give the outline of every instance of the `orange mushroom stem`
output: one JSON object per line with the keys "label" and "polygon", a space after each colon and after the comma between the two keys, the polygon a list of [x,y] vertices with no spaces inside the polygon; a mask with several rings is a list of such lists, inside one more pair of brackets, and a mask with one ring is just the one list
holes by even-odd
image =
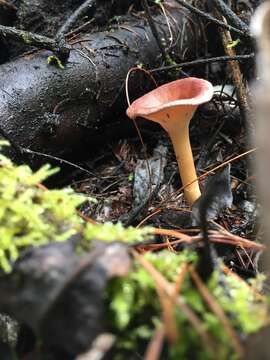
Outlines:
{"label": "orange mushroom stem", "polygon": [[171,139],[174,149],[184,190],[186,200],[191,206],[199,198],[201,194],[198,182],[189,138],[189,124],[197,108],[200,104],[210,101],[213,95],[213,88],[211,83],[205,80],[192,77],[174,81],[161,86],[136,100],[131,104],[127,110],[127,115],[133,119],[140,117],[157,122],[167,131]]}

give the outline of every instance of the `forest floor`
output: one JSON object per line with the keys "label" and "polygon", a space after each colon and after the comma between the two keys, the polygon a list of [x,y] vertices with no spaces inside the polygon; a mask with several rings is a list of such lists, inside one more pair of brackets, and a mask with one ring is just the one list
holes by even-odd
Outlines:
{"label": "forest floor", "polygon": [[[251,16],[258,5],[256,1],[232,1],[233,17],[226,6],[223,14],[215,3],[212,7],[206,2],[188,1],[197,9],[201,9],[204,15],[196,14],[190,9],[191,14],[198,16],[204,29],[199,55],[179,62],[192,62],[181,67],[177,58],[167,52],[170,62],[160,61],[159,71],[151,71],[157,66],[138,67],[130,76],[130,83],[138,81],[141,85],[147,82],[147,90],[153,88],[152,77],[159,84],[183,77],[196,76],[210,80],[214,87],[214,94],[211,101],[199,107],[190,125],[190,137],[194,159],[202,193],[206,194],[206,202],[196,206],[199,213],[206,209],[207,216],[199,223],[195,210],[186,203],[174,150],[167,134],[158,124],[146,124],[146,120],[140,119],[136,124],[125,115],[125,97],[130,95],[131,101],[135,100],[133,93],[126,90],[122,97],[122,110],[115,109],[108,117],[116,118],[121,127],[129,126],[128,132],[112,129],[113,136],[99,134],[98,144],[91,143],[91,156],[86,155],[90,152],[81,149],[73,158],[69,156],[61,163],[61,152],[55,153],[51,151],[49,156],[54,166],[61,166],[66,162],[57,178],[45,184],[50,188],[72,187],[76,192],[97,201],[85,201],[79,210],[80,216],[87,222],[97,224],[121,222],[124,227],[133,226],[139,229],[147,226],[157,229],[155,239],[145,243],[137,249],[139,254],[152,250],[159,250],[164,247],[174,253],[180,253],[190,246],[176,240],[186,235],[186,243],[192,243],[203,234],[203,221],[207,224],[208,239],[213,247],[215,260],[221,259],[227,270],[245,280],[254,279],[263,270],[260,258],[263,247],[261,243],[263,232],[260,221],[262,210],[256,194],[256,171],[254,167],[256,150],[252,143],[254,128],[250,98],[250,84],[254,79],[255,68],[254,45],[246,33]],[[57,32],[84,2],[71,0],[57,2],[53,5],[48,0],[22,0],[18,1],[0,0],[0,24],[40,34],[53,39]],[[150,11],[155,16],[158,9],[164,11],[166,2],[158,1],[125,1],[90,1],[87,8],[68,31],[84,35],[103,30],[111,26],[121,26],[121,17],[140,17],[143,11]],[[26,57],[25,52],[36,52],[36,48],[5,37],[1,34],[0,41],[0,66],[11,66],[18,57]],[[34,359],[38,353],[34,333],[27,327],[22,327],[17,353],[25,360]],[[57,352],[52,345],[47,359],[73,359],[73,354]],[[147,341],[152,338],[145,360],[157,360],[162,351],[149,351],[154,339],[146,334]],[[132,359],[141,358],[143,349],[131,349]],[[49,124],[48,133],[53,132],[58,120],[54,118]],[[216,26],[210,18],[215,18],[225,24],[225,28]],[[162,343],[165,334],[156,331],[157,343]],[[27,142],[18,143],[11,137],[12,144],[23,148]],[[189,349],[181,349],[187,358],[193,359]],[[133,254],[138,261],[147,269],[147,264]],[[165,351],[169,359],[175,359],[174,355]],[[236,341],[235,351],[242,356]],[[3,136],[9,138],[9,132],[1,131]],[[227,61],[239,55],[239,61]],[[232,27],[230,31],[226,28],[227,21]],[[173,236],[167,235],[165,230],[172,231]],[[113,127],[115,119],[108,122]],[[234,342],[232,333],[229,341]],[[82,356],[75,359],[88,359]],[[204,14],[212,17],[205,19]],[[231,196],[233,200],[228,208]],[[41,116],[48,116],[46,111]],[[100,359],[94,356],[89,359]]]}

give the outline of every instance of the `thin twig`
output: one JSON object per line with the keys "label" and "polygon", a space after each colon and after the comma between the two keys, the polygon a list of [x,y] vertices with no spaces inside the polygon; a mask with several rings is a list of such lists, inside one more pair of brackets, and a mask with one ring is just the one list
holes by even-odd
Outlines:
{"label": "thin twig", "polygon": [[[197,332],[201,338],[207,348],[211,353],[215,352],[215,344],[211,336],[207,331],[204,326],[200,318],[196,314],[186,303],[182,297],[178,296],[175,301],[177,305]],[[156,269],[153,265],[137,252],[134,250],[132,250],[132,254],[134,257],[144,268],[152,277],[156,284],[163,288],[166,294],[173,300],[175,295],[175,290],[174,286],[170,284],[162,274],[158,271]]]}
{"label": "thin twig", "polygon": [[[149,199],[151,198],[152,194],[152,187],[151,189],[152,180],[149,162],[147,158],[147,153],[145,144],[143,140],[141,132],[135,119],[132,119],[134,125],[141,143],[144,152],[147,169],[149,180]],[[156,87],[157,87],[157,83],[155,79],[152,74],[151,74],[146,70],[142,68],[136,67],[132,67],[134,68],[130,68],[126,76],[125,83],[125,93],[128,106],[130,106],[130,102],[128,84],[129,86],[129,79],[132,72],[136,71],[140,71],[150,77]]]}
{"label": "thin twig", "polygon": [[[257,149],[258,148],[253,148],[249,150],[248,150],[243,153],[233,157],[229,159],[207,171],[201,175],[196,179],[195,179],[191,182],[190,183],[183,186],[176,191],[176,194],[182,192],[183,190],[194,182],[197,181],[199,181],[206,177],[210,174],[214,174],[215,172],[216,171],[237,160],[256,151]],[[175,195],[174,193],[173,195]]]}
{"label": "thin twig", "polygon": [[174,344],[176,343],[179,338],[179,334],[175,316],[174,317],[174,312],[175,300],[173,303],[172,298],[168,297],[168,296],[162,287],[157,282],[156,286],[156,290],[159,297],[160,302],[162,309],[162,318],[164,325],[165,330],[167,339],[168,339],[169,343]]}
{"label": "thin twig", "polygon": [[[255,242],[232,234],[228,232],[221,233],[213,230],[209,230],[209,240],[216,243],[220,243],[229,244],[235,246],[237,246],[248,249],[253,249],[257,251],[265,251],[265,246],[261,244]],[[201,235],[194,236],[190,236],[179,231],[170,229],[153,228],[152,233],[155,235],[170,236],[180,240],[170,241],[169,245],[171,246],[181,243],[189,243],[198,242],[203,239]],[[151,244],[146,247],[148,248],[163,248],[169,246],[165,243],[163,244]]]}
{"label": "thin twig", "polygon": [[221,234],[212,230],[210,230],[209,233],[209,239],[214,241],[218,239],[222,240],[223,238],[224,240],[227,239],[233,241],[233,244],[234,242],[235,246],[239,246],[243,248],[249,249],[253,249],[258,251],[262,251],[266,249],[264,245],[247,239],[242,238],[236,235],[230,234],[232,233],[225,234]]}
{"label": "thin twig", "polygon": [[240,358],[243,358],[244,354],[244,350],[242,345],[236,332],[230,323],[225,313],[203,282],[193,267],[194,266],[189,266],[189,272],[192,278],[203,298],[206,302],[208,306],[218,318],[223,325],[226,332],[231,340],[232,346]]}
{"label": "thin twig", "polygon": [[[161,324],[156,330],[153,336],[148,345],[144,358],[144,360],[158,360],[160,357],[162,346],[165,336],[165,326]],[[180,293],[184,278],[188,268],[188,266],[185,262],[181,267],[175,283],[174,290],[174,295],[173,300],[174,304],[175,304],[177,297]],[[173,311],[173,307],[171,307],[170,311]]]}
{"label": "thin twig", "polygon": [[62,41],[58,41],[54,39],[27,31],[21,30],[11,27],[0,25],[0,35],[8,38],[25,44],[29,46],[33,46],[42,49],[46,49],[51,51],[55,53],[60,57],[62,61],[66,61],[69,55],[71,48],[66,42]]}
{"label": "thin twig", "polygon": [[142,1],[143,9],[144,7],[146,17],[153,35],[161,52],[163,61],[166,63],[167,56],[163,45],[158,33],[155,23],[153,20],[149,7],[147,0],[140,0]]}
{"label": "thin twig", "polygon": [[226,18],[228,22],[245,33],[249,33],[249,29],[248,25],[239,18],[228,6],[223,0],[212,0],[213,6],[215,6],[218,11]]}
{"label": "thin twig", "polygon": [[21,147],[21,148],[24,153],[28,153],[40,156],[41,157],[50,158],[48,159],[54,160],[60,163],[66,164],[70,166],[78,169],[86,173],[91,176],[97,176],[97,175],[90,171],[76,164],[64,159],[48,154],[40,152],[25,148]]}
{"label": "thin twig", "polygon": [[95,18],[91,18],[90,20],[86,22],[67,33],[64,35],[67,37],[71,40],[71,39],[73,40],[75,36],[79,33],[83,31],[85,32],[87,27],[93,23],[94,19]]}
{"label": "thin twig", "polygon": [[244,55],[224,56],[214,57],[208,58],[195,60],[187,62],[160,67],[149,70],[149,72],[154,73],[154,72],[163,71],[185,67],[202,65],[203,64],[208,64],[218,62],[226,62],[234,60],[242,61],[251,59],[255,57],[255,56],[256,55],[253,53]]}
{"label": "thin twig", "polygon": [[[198,177],[198,178],[193,180],[193,181],[186,185],[187,186],[191,185],[193,182],[202,180],[202,179],[210,174],[212,174],[217,170],[221,169],[222,168],[228,164],[233,162],[256,151],[257,149],[256,147],[245,152],[233,157],[218,165],[214,166],[214,167]],[[154,216],[162,211],[168,205],[163,205],[166,204],[173,198],[175,199],[176,196],[182,192],[185,187],[183,186],[182,186],[174,192],[170,194],[168,198],[160,203],[157,207],[153,209],[151,213],[137,225],[137,227],[141,227],[145,222]]]}
{"label": "thin twig", "polygon": [[[237,61],[230,61],[229,64],[231,71],[232,75],[232,79],[236,89],[236,94],[239,106],[241,116],[246,124],[248,124],[251,129],[250,130],[254,131],[254,126],[250,120],[251,108],[244,83],[243,78],[239,64]],[[225,54],[228,56],[236,56],[235,49],[228,46],[232,41],[232,38],[230,32],[224,29],[219,30]],[[226,20],[223,16],[223,20],[226,21]]]}
{"label": "thin twig", "polygon": [[248,38],[251,38],[251,36],[249,32],[247,33],[223,22],[204,12],[189,4],[190,3],[184,0],[174,0],[178,3],[184,7],[188,9],[192,12],[219,26],[232,32],[236,33],[241,36]]}
{"label": "thin twig", "polygon": [[86,14],[89,9],[93,7],[96,1],[94,0],[87,0],[79,6],[73,13],[64,23],[58,31],[56,35],[56,38],[63,36],[69,32],[76,22]]}
{"label": "thin twig", "polygon": [[153,234],[157,235],[168,236],[174,237],[179,239],[179,238],[188,243],[191,243],[192,241],[192,237],[176,230],[171,229],[167,229],[155,228],[152,230]]}
{"label": "thin twig", "polygon": [[99,223],[88,216],[83,213],[82,211],[78,210],[77,209],[77,213],[82,219],[91,224],[96,225]]}
{"label": "thin twig", "polygon": [[[162,317],[164,325],[164,329],[169,343],[173,344],[177,341],[179,337],[178,328],[176,323],[176,319],[174,315],[174,308],[175,304],[176,296],[173,297],[168,295],[164,289],[160,282],[157,278],[154,278],[156,283],[156,291],[158,295],[162,310]],[[151,263],[147,260],[144,258],[142,258],[142,261],[146,264],[151,267],[152,266],[152,270],[155,269]],[[156,269],[157,273],[159,272]],[[175,292],[174,290],[174,294],[175,296]]]}
{"label": "thin twig", "polygon": [[[77,214],[85,221],[95,225],[99,223],[97,222],[88,216],[83,213],[82,211],[78,210],[76,210]],[[44,184],[40,183],[39,182],[36,186],[43,191],[47,191],[49,190]]]}
{"label": "thin twig", "polygon": [[144,356],[144,360],[158,360],[160,357],[161,351],[165,336],[165,330],[164,325],[160,325],[155,331],[148,345],[146,352]]}

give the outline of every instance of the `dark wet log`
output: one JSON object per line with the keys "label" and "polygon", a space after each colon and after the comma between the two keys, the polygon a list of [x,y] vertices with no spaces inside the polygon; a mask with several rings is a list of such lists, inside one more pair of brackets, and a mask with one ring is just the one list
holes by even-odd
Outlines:
{"label": "dark wet log", "polygon": [[[55,36],[60,27],[68,20],[85,0],[20,0],[18,8],[18,19],[16,23],[16,27],[25,30],[48,36]],[[93,5],[86,12],[83,17],[76,22],[76,26],[86,22],[91,19],[92,24],[104,26],[114,15],[122,15],[127,12],[131,5],[137,6],[141,0],[93,0]],[[138,9],[139,6],[135,7]]]}
{"label": "dark wet log", "polygon": [[28,249],[14,265],[13,272],[0,278],[0,288],[1,292],[0,305],[0,310],[5,312],[32,329],[37,336],[42,340],[44,346],[62,354],[56,359],[67,359],[87,350],[95,338],[104,331],[106,326],[105,315],[104,293],[109,280],[114,277],[126,276],[130,270],[131,264],[128,247],[120,243],[105,244],[101,242],[94,242],[89,253],[78,255],[76,249],[80,237],[76,236],[65,242],[57,242],[44,246]]}
{"label": "dark wet log", "polygon": [[[21,0],[18,7],[18,14],[17,12],[18,19],[16,23],[16,27],[18,28],[48,36],[54,36],[62,24],[74,11],[80,4],[81,0],[60,0],[56,1],[48,0]],[[93,15],[92,11],[90,11],[89,16]]]}
{"label": "dark wet log", "polygon": [[[87,152],[91,152],[92,141],[105,132],[105,127],[119,118],[119,114],[123,114],[127,106],[123,90],[124,80],[129,69],[138,64],[143,64],[146,68],[159,66],[161,62],[160,51],[149,27],[141,13],[141,18],[132,19],[127,23],[109,31],[84,36],[73,43],[70,57],[64,69],[46,63],[50,53],[44,51],[36,54],[30,58],[21,58],[0,67],[0,109],[1,119],[0,126],[10,137],[16,143],[24,147],[63,157],[75,157],[78,150],[87,148]],[[194,24],[190,13],[178,5],[169,5],[166,9],[173,38],[170,42],[170,34],[166,20],[163,14],[159,14],[154,17],[160,37],[166,44],[167,49],[171,43],[171,49],[179,61],[187,60],[195,56],[197,43],[200,36],[198,26],[194,32]],[[133,96],[138,96],[139,89],[132,85]],[[106,141],[103,135],[102,142]]]}

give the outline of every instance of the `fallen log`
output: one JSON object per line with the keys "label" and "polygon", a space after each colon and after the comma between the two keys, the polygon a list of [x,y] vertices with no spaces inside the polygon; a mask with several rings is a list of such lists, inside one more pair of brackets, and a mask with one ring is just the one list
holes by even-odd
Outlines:
{"label": "fallen log", "polygon": [[[63,69],[47,63],[48,56],[52,54],[45,50],[30,57],[22,57],[0,67],[0,110],[1,118],[0,127],[10,138],[14,142],[22,147],[67,158],[74,158],[80,149],[91,151],[91,145],[99,136],[105,132],[106,125],[113,123],[127,106],[124,96],[123,85],[128,69],[142,63],[146,68],[152,66],[159,66],[162,62],[158,45],[142,13],[139,18],[131,18],[130,21],[108,31],[83,36],[70,43],[72,49],[68,61]],[[177,60],[182,61],[194,57],[196,53],[196,45],[200,36],[198,26],[194,29],[193,19],[189,11],[174,3],[166,4],[166,18],[162,12],[153,16],[159,36],[167,50],[169,49]],[[138,97],[139,87],[135,85],[133,95]],[[103,136],[102,142],[106,141]]]}

